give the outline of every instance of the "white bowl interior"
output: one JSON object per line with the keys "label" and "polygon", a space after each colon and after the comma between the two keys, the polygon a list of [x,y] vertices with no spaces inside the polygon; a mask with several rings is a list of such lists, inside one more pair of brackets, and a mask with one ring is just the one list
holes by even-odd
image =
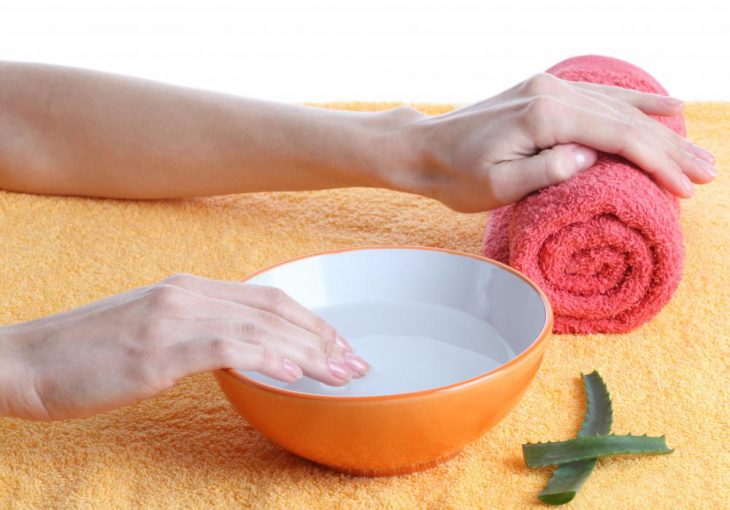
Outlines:
{"label": "white bowl interior", "polygon": [[372,366],[368,375],[340,387],[333,387],[305,377],[291,385],[255,372],[240,371],[249,378],[275,387],[303,393],[336,396],[370,396],[409,393],[448,385],[472,378],[494,369],[523,352],[537,339],[547,320],[547,311],[537,291],[523,279],[493,263],[463,255],[432,250],[386,248],[356,250],[308,257],[270,269],[251,279],[250,283],[278,287],[331,323]]}

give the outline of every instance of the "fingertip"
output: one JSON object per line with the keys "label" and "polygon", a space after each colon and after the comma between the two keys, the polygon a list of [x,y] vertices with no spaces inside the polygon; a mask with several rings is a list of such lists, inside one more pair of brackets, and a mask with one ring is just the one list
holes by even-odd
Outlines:
{"label": "fingertip", "polygon": [[350,381],[353,375],[352,371],[344,362],[332,357],[328,359],[328,365],[329,371],[333,379],[341,381],[345,384]]}
{"label": "fingertip", "polygon": [[345,363],[348,367],[353,373],[353,378],[360,378],[365,376],[370,370],[370,366],[368,362],[362,357],[350,352],[345,352],[344,359]]}
{"label": "fingertip", "polygon": [[693,186],[689,178],[684,173],[680,173],[680,178],[682,198],[691,198],[693,194]]}
{"label": "fingertip", "polygon": [[643,112],[650,115],[665,116],[676,116],[682,114],[684,107],[684,102],[676,98],[664,96],[659,96],[650,101],[644,106],[639,107]]}
{"label": "fingertip", "polygon": [[684,102],[676,98],[670,97],[663,97],[661,100],[663,105],[667,108],[677,111],[682,111],[684,107]]}
{"label": "fingertip", "polygon": [[[695,144],[690,142],[688,149],[690,153],[711,165],[715,163],[715,158],[713,154],[709,151]],[[714,174],[711,176],[714,177]]]}
{"label": "fingertip", "polygon": [[[598,152],[594,149],[575,143],[569,143],[562,146],[569,149],[572,156],[575,161],[575,171],[570,173],[570,177],[576,172],[580,172],[592,166],[598,158]],[[557,146],[552,148],[557,148]]]}
{"label": "fingertip", "polygon": [[577,165],[577,171],[582,171],[592,166],[596,161],[598,156],[595,150],[585,146],[576,144],[571,148]]}
{"label": "fingertip", "polygon": [[578,173],[592,166],[597,160],[598,152],[591,148],[575,143],[556,144],[532,156],[503,162],[495,166],[492,172],[491,184],[493,189],[499,192],[495,197],[498,203],[502,205],[512,203],[535,191],[552,185],[556,185],[568,180]]}

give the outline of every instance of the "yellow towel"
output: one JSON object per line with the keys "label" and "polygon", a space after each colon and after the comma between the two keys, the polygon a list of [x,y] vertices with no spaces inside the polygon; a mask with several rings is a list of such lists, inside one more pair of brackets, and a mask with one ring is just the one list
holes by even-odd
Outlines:
{"label": "yellow towel", "polygon": [[[0,418],[0,506],[24,508],[92,507],[199,508],[206,506],[272,508],[523,508],[538,504],[536,497],[551,471],[526,469],[520,456],[523,441],[568,439],[576,433],[584,409],[579,373],[599,369],[614,397],[614,432],[666,434],[674,454],[656,457],[603,459],[572,504],[573,508],[726,508],[730,497],[728,450],[728,342],[730,302],[730,141],[730,104],[689,104],[686,111],[690,138],[716,153],[719,178],[681,206],[687,253],[684,279],[670,304],[650,323],[630,334],[553,337],[538,376],[517,408],[499,425],[451,461],[419,474],[379,479],[353,478],[324,470],[269,443],[233,411],[209,374],[192,377],[154,399],[88,419],[51,423],[32,423]],[[388,243],[436,246],[478,253],[486,214],[458,214],[431,200],[382,190],[354,189],[322,192],[258,194],[187,200],[147,202],[46,197],[0,192],[0,325],[24,321],[73,307],[184,271],[220,279],[236,279],[270,264],[307,253],[350,246]],[[338,103],[329,106],[367,111],[386,108],[389,104]],[[427,113],[449,111],[447,106],[417,105]]]}

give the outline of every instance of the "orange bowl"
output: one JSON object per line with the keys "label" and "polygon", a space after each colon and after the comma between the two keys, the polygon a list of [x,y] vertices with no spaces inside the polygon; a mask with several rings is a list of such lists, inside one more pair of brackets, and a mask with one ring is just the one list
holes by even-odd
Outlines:
{"label": "orange bowl", "polygon": [[500,421],[519,400],[540,367],[546,341],[552,329],[552,310],[546,295],[525,276],[504,264],[479,256],[442,249],[386,246],[343,250],[307,256],[273,266],[248,277],[245,282],[278,287],[329,321],[372,366],[367,376],[338,389],[305,377],[291,385],[253,372],[231,369],[214,372],[222,390],[239,413],[266,437],[291,452],[338,471],[361,476],[395,475],[426,469],[453,456]]}

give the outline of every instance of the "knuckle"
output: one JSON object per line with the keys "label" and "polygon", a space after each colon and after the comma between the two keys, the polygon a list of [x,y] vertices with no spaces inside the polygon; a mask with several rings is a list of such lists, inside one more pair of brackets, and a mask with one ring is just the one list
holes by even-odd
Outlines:
{"label": "knuckle", "polygon": [[265,300],[268,302],[272,309],[277,309],[283,305],[284,303],[288,301],[288,297],[286,293],[282,290],[278,288],[274,287],[263,287],[262,290],[263,291]]}
{"label": "knuckle", "polygon": [[694,156],[693,149],[694,144],[688,139],[674,131],[670,128],[662,124],[658,123],[660,137],[665,144],[669,145],[672,149],[690,153],[690,155]]}
{"label": "knuckle", "polygon": [[304,350],[304,355],[306,360],[310,366],[315,366],[320,365],[323,358],[323,354],[321,350],[311,346],[306,346]]}
{"label": "knuckle", "polygon": [[690,158],[694,159],[694,155],[690,151],[690,143],[687,141],[682,139],[673,132],[663,139],[660,146],[665,152],[671,154],[679,159]]}
{"label": "knuckle", "polygon": [[195,277],[188,273],[178,273],[173,275],[172,275],[164,280],[163,279],[163,283],[171,285],[183,286]]}
{"label": "knuckle", "polygon": [[415,108],[409,105],[403,105],[386,112],[388,114],[395,120],[403,120],[407,121],[419,119],[425,116]]}
{"label": "knuckle", "polygon": [[551,94],[557,92],[560,86],[562,85],[559,78],[551,74],[542,72],[534,75],[524,82],[524,91],[529,95],[536,95]]}
{"label": "knuckle", "polygon": [[684,153],[690,152],[695,145],[688,139],[672,131],[670,135],[672,145],[678,150]]}
{"label": "knuckle", "polygon": [[593,100],[601,102],[606,115],[613,115],[614,117],[627,119],[633,116],[633,110],[636,108],[624,100],[605,95],[604,94],[603,97],[599,97]]}
{"label": "knuckle", "polygon": [[249,343],[254,344],[261,344],[263,340],[264,335],[264,331],[258,323],[252,322],[243,322],[241,325],[241,334],[244,340]]}
{"label": "knuckle", "polygon": [[645,114],[635,105],[626,100],[609,97],[608,100],[608,106],[612,108],[618,113],[618,117],[624,122],[630,123],[644,118]]}
{"label": "knuckle", "polygon": [[524,111],[523,118],[523,127],[526,133],[532,137],[533,141],[538,147],[550,147],[554,132],[557,128],[559,116],[563,113],[561,103],[553,97],[544,95],[539,95],[530,99]]}
{"label": "knuckle", "polygon": [[322,339],[320,343],[320,349],[322,354],[326,357],[330,357],[335,349],[335,343],[331,341],[326,340]]}
{"label": "knuckle", "polygon": [[536,95],[529,100],[526,113],[529,121],[543,122],[552,119],[557,114],[560,107],[559,101],[548,95]]}
{"label": "knuckle", "polygon": [[277,364],[277,359],[273,351],[269,349],[262,347],[260,354],[260,358],[261,368],[273,367]]}
{"label": "knuckle", "polygon": [[646,115],[636,106],[626,101],[618,100],[614,100],[614,104],[617,104],[618,110],[625,115],[630,118],[641,118]]}
{"label": "knuckle", "polygon": [[165,284],[161,284],[152,288],[148,294],[148,298],[153,309],[160,311],[172,311],[179,310],[185,306],[188,298],[187,293],[180,288],[176,286]]}
{"label": "knuckle", "polygon": [[280,328],[284,320],[278,315],[276,313],[264,310],[255,310],[253,313],[252,322],[262,325],[266,328],[271,329],[275,329]]}
{"label": "knuckle", "polygon": [[235,359],[236,350],[235,341],[229,339],[227,338],[217,337],[210,340],[208,348],[211,356],[223,366],[231,365]]}
{"label": "knuckle", "polygon": [[315,323],[314,330],[315,333],[322,338],[327,342],[334,344],[337,333],[334,327],[327,322],[323,319],[317,318]]}
{"label": "knuckle", "polygon": [[697,157],[690,153],[688,148],[684,148],[677,144],[675,145],[671,145],[670,147],[666,152],[668,153],[677,161],[684,167],[693,167],[696,165]]}

